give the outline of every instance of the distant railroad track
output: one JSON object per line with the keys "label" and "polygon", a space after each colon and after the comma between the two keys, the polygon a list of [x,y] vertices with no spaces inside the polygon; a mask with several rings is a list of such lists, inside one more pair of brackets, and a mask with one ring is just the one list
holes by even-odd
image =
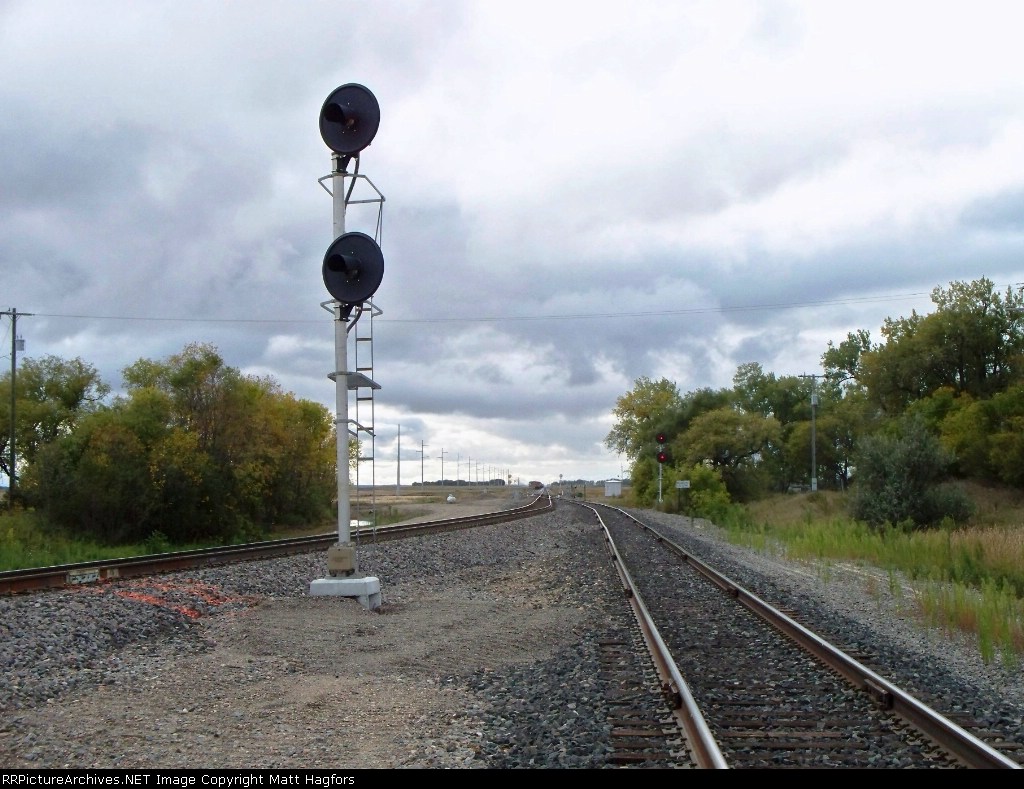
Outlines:
{"label": "distant railroad track", "polygon": [[[272,558],[324,549],[338,541],[337,531],[323,534],[236,545],[113,559],[108,559],[37,568],[27,568],[0,572],[0,595],[56,589],[83,584],[150,575],[222,564]],[[532,516],[553,509],[550,496],[538,496],[525,506],[476,515],[407,524],[354,528],[351,533],[354,541],[384,541],[509,521]]]}

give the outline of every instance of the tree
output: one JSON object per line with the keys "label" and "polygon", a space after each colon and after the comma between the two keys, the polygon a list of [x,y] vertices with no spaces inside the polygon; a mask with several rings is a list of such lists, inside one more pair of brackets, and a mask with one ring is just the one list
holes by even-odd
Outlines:
{"label": "tree", "polygon": [[817,425],[817,460],[820,480],[828,486],[843,490],[849,486],[855,456],[860,438],[870,433],[876,426],[875,411],[869,404],[863,391],[850,388],[842,398],[822,396],[822,412]]}
{"label": "tree", "polygon": [[690,466],[705,464],[717,470],[734,498],[745,498],[751,494],[749,479],[744,479],[744,471],[750,477],[756,475],[760,455],[774,442],[778,442],[781,436],[781,427],[774,417],[765,418],[757,414],[746,413],[734,408],[720,408],[695,418],[687,431],[673,442],[672,449],[682,464]]}
{"label": "tree", "polygon": [[223,437],[226,414],[233,385],[239,378],[238,371],[226,366],[223,359],[214,347],[208,344],[193,343],[186,346],[180,354],[173,355],[163,363],[141,360],[126,368],[122,374],[127,390],[133,392],[147,387],[164,393],[171,399],[174,424],[195,434],[203,450],[215,451]]}
{"label": "tree", "polygon": [[861,440],[856,459],[856,472],[850,506],[853,516],[875,526],[889,525],[896,526],[908,525],[921,528],[937,524],[947,517],[960,524],[971,515],[971,504],[963,492],[946,484],[951,457],[942,447],[935,435],[928,430],[922,419],[908,417],[893,426],[892,433],[881,432]]}
{"label": "tree", "polygon": [[618,398],[613,413],[617,421],[605,439],[605,445],[612,451],[624,455],[631,460],[636,460],[647,448],[651,447],[658,427],[657,422],[667,413],[679,407],[681,401],[676,385],[664,378],[655,382],[646,377],[635,380],[634,388],[628,393]]}
{"label": "tree", "polygon": [[861,355],[862,375],[872,401],[889,414],[899,415],[914,402],[923,399],[945,386],[977,398],[989,398],[1024,376],[1024,296],[1008,288],[1001,297],[989,279],[983,278],[970,283],[952,282],[948,290],[937,288],[932,291],[932,300],[937,306],[936,312],[926,316],[913,312],[909,318],[887,319],[881,329],[886,342]]}
{"label": "tree", "polygon": [[[978,453],[985,452],[983,465],[976,455],[968,456],[968,462],[975,461],[987,472],[986,476],[990,479],[1020,488],[1024,486],[1024,384],[1018,384],[996,395],[988,401],[973,404],[967,413],[975,418],[975,441],[969,445]],[[968,423],[961,435],[972,426]],[[966,471],[975,472],[973,468],[967,466]]]}
{"label": "tree", "polygon": [[739,366],[733,380],[736,397],[736,404],[747,413],[757,414],[765,418],[773,417],[783,425],[809,418],[810,389],[811,383],[794,375],[778,378],[772,373],[764,374],[760,363],[748,363]]}
{"label": "tree", "polygon": [[853,389],[863,389],[863,356],[871,350],[870,332],[866,330],[847,333],[847,338],[836,347],[831,340],[822,358],[822,365],[826,380],[846,390]]}
{"label": "tree", "polygon": [[51,523],[68,528],[79,537],[91,537],[113,543],[143,538],[152,531],[154,500],[150,492],[147,453],[136,437],[119,422],[114,412],[97,412],[84,418],[76,430],[42,447],[34,464],[27,472],[25,491],[33,504],[41,508]]}
{"label": "tree", "polygon": [[719,520],[726,512],[731,504],[731,499],[727,488],[718,471],[705,465],[698,464],[684,471],[685,477],[690,482],[690,486],[686,493],[686,503],[685,507],[688,514],[713,520]]}
{"label": "tree", "polygon": [[[15,410],[15,437],[19,466],[32,464],[41,446],[70,433],[84,416],[100,408],[103,400],[110,392],[110,387],[102,381],[97,370],[80,359],[67,360],[51,355],[39,359],[25,358],[16,374]],[[0,467],[6,475],[10,476],[10,408],[3,408],[0,414]],[[0,379],[0,401],[10,403],[11,377],[9,373]]]}
{"label": "tree", "polygon": [[666,434],[671,444],[678,437],[687,431],[695,419],[709,412],[724,408],[735,408],[736,395],[733,389],[714,390],[710,388],[701,388],[690,392],[680,398],[675,405],[664,411],[654,422],[658,432]]}
{"label": "tree", "polygon": [[192,344],[163,362],[140,360],[124,370],[127,392],[108,408],[84,418],[76,430],[48,444],[31,479],[35,500],[54,521],[107,542],[144,540],[156,531],[173,543],[260,538],[273,524],[316,521],[328,517],[335,486],[335,450],[333,417],[323,406],[288,395],[271,379],[244,376],[226,365],[214,347]]}
{"label": "tree", "polygon": [[733,378],[737,404],[744,412],[775,420],[781,429],[778,437],[761,450],[759,468],[766,477],[767,484],[777,490],[783,490],[794,481],[806,479],[810,462],[811,396],[816,387],[811,379],[795,376],[778,377],[763,372],[760,364],[749,363],[740,366]]}

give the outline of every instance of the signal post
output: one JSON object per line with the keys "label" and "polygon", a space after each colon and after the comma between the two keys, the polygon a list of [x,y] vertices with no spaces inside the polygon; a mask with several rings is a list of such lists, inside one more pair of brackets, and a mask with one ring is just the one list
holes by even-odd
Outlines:
{"label": "signal post", "polygon": [[668,454],[665,446],[667,439],[666,433],[659,433],[656,438],[658,447],[656,456],[658,464],[658,501],[660,504],[663,500],[662,491],[663,469],[663,465],[668,459]]}
{"label": "signal post", "polygon": [[311,581],[310,595],[330,595],[356,598],[365,607],[372,610],[380,607],[382,600],[379,578],[359,574],[356,548],[352,542],[349,488],[349,390],[364,386],[380,387],[360,373],[348,370],[348,334],[362,313],[365,303],[376,291],[381,283],[384,267],[383,254],[373,238],[361,232],[345,232],[346,203],[352,189],[346,189],[346,178],[356,178],[347,172],[348,164],[373,140],[379,125],[379,107],[373,94],[360,84],[345,84],[333,91],[320,109],[320,134],[333,153],[332,157],[333,241],[324,256],[322,271],[325,286],[333,299],[329,304],[335,327],[335,370],[327,376],[334,380],[336,392],[338,542],[329,548],[327,561],[329,577]]}

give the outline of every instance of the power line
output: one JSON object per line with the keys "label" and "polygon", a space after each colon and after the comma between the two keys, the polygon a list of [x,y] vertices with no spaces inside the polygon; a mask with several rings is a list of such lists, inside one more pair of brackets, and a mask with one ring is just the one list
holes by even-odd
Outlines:
{"label": "power line", "polygon": [[[382,316],[377,320],[388,323],[471,323],[494,322],[520,322],[654,317],[792,309],[901,301],[931,295],[923,292],[872,297],[855,297],[831,300],[773,303],[746,305],[688,308],[664,310],[513,316],[454,316],[419,318],[389,318]],[[302,319],[257,319],[124,316],[49,313],[34,313],[38,317],[52,318],[120,321],[245,324],[280,325],[285,324],[321,324],[322,320]]]}

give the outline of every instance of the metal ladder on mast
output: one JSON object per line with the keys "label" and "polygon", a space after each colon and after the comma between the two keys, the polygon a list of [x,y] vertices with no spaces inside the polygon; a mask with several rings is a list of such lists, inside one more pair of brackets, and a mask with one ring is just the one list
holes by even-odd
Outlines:
{"label": "metal ladder on mast", "polygon": [[357,502],[362,496],[364,479],[361,472],[365,463],[369,462],[370,471],[368,484],[370,489],[368,509],[371,514],[371,528],[376,535],[377,521],[375,470],[375,431],[374,392],[381,387],[373,379],[373,319],[383,312],[370,301],[361,304],[361,314],[354,326],[354,373],[351,386],[355,393],[354,419],[349,419],[349,433],[357,442],[358,454],[356,460],[356,480]]}

